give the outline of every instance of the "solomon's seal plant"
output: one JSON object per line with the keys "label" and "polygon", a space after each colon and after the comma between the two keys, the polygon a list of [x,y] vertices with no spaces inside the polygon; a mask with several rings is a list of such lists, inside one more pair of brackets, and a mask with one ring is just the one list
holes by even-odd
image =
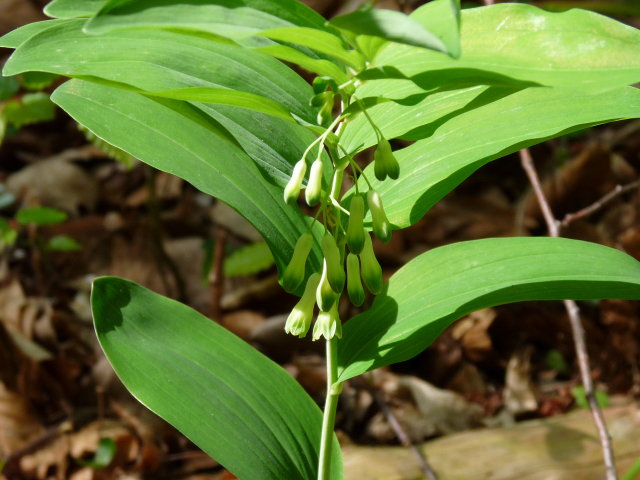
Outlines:
{"label": "solomon's seal plant", "polygon": [[[96,280],[91,297],[97,336],[116,373],[141,402],[171,423],[242,480],[339,479],[343,474],[340,450],[332,431],[342,383],[367,371],[413,357],[430,344],[453,321],[478,308],[524,300],[640,298],[640,264],[622,252],[599,245],[559,238],[507,238],[476,240],[436,248],[414,258],[384,282],[371,237],[389,242],[393,231],[415,224],[430,208],[480,166],[519,149],[584,127],[640,116],[640,90],[629,86],[640,81],[640,32],[608,18],[579,9],[554,14],[523,4],[502,4],[460,11],[457,0],[433,0],[409,15],[366,7],[328,21],[296,0],[53,0],[44,10],[53,19],[28,25],[1,38],[1,46],[16,49],[4,67],[4,76],[37,70],[71,78],[56,89],[51,98],[93,135],[155,167],[177,175],[236,209],[259,230],[273,253],[284,289],[301,296],[286,322],[286,332],[327,342],[327,398],[323,412],[284,370],[227,331],[187,307],[127,281],[109,276]],[[341,318],[345,302],[363,306],[367,295],[376,296],[370,308],[352,318]],[[292,68],[292,64],[316,76],[310,85]]]}

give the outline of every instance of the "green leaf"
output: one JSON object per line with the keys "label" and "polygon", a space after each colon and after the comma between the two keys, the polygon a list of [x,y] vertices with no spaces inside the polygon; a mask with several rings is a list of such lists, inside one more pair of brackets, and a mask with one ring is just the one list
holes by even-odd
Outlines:
{"label": "green leaf", "polygon": [[598,299],[609,298],[640,299],[640,263],[620,251],[592,243],[559,238],[497,238],[464,242],[433,249],[410,261],[390,278],[387,289],[376,298],[371,309],[353,318],[344,325],[339,354],[340,375],[341,382],[370,370],[411,358],[426,348],[454,321],[475,310],[502,304],[527,300]]}
{"label": "green leaf", "polygon": [[115,441],[111,438],[106,437],[100,439],[93,459],[89,460],[85,460],[79,459],[78,461],[81,465],[89,467],[93,469],[102,469],[107,467],[112,462],[117,450]]}
{"label": "green leaf", "polygon": [[401,12],[383,9],[370,9],[366,10],[358,10],[354,12],[336,17],[330,20],[329,24],[357,35],[363,35],[380,37],[390,41],[438,51],[445,53],[449,53],[445,44],[436,36],[421,24]]}
{"label": "green leaf", "polygon": [[252,275],[268,269],[274,264],[273,257],[268,247],[265,242],[259,242],[236,250],[226,257],[224,261],[224,274],[229,277],[249,275]]}
{"label": "green leaf", "polygon": [[341,38],[336,35],[316,29],[304,27],[292,27],[286,28],[271,29],[259,32],[259,35],[273,40],[292,43],[307,47],[335,58],[359,70],[364,67],[364,61],[361,55],[357,51],[346,48]]}
{"label": "green leaf", "polygon": [[0,77],[0,101],[5,100],[13,96],[19,90],[20,86],[18,82],[15,77]]}
{"label": "green leaf", "polygon": [[215,104],[222,105],[229,105],[247,109],[267,114],[295,123],[295,121],[288,111],[280,104],[262,96],[235,90],[206,87],[192,87],[188,88],[159,91],[145,92],[146,95],[172,99]]}
{"label": "green leaf", "polygon": [[53,0],[45,6],[44,13],[50,17],[63,19],[79,17],[88,17],[96,14],[107,2],[107,0]]}
{"label": "green leaf", "polygon": [[[461,56],[455,60],[431,51],[404,45],[390,45],[379,53],[375,61],[376,65],[393,67],[420,84],[433,83],[431,79],[470,80],[478,73],[491,72],[520,83],[527,82],[542,85],[567,87],[572,90],[601,91],[640,82],[640,30],[592,12],[576,9],[561,13],[547,12],[529,5],[505,3],[462,11]],[[418,11],[420,16],[430,11],[428,5]]]}
{"label": "green leaf", "polygon": [[[371,115],[388,139],[399,135],[420,140],[408,147],[396,151],[395,155],[400,165],[400,178],[393,182],[379,182],[373,174],[373,165],[364,170],[372,185],[381,195],[389,221],[399,229],[417,222],[436,203],[476,170],[490,161],[520,149],[585,127],[622,119],[640,117],[640,90],[630,87],[621,88],[605,93],[591,95],[551,88],[531,88],[520,90],[480,87],[458,91],[443,93],[432,101],[430,96],[420,105],[404,107],[388,102],[372,108]],[[348,151],[359,150],[375,143],[375,135],[363,132],[361,123],[357,130],[346,129],[343,138]],[[360,187],[367,189],[363,179]]]}
{"label": "green leaf", "polygon": [[[156,294],[131,282],[111,277],[104,277],[95,281],[92,294],[92,306],[97,335],[101,346],[120,379],[139,401],[180,430],[198,446],[238,477],[255,480],[315,479],[322,417],[318,407],[293,378],[283,369],[222,327],[186,306]],[[342,479],[340,452],[334,439],[332,478]]]}
{"label": "green leaf", "polygon": [[71,237],[63,235],[57,235],[48,240],[46,247],[47,250],[56,251],[77,251],[82,249],[82,245],[79,244],[76,240]]}
{"label": "green leaf", "polygon": [[[80,80],[73,80],[64,84],[54,92],[52,99],[78,121],[99,137],[155,168],[174,174],[193,184],[197,188],[224,201],[251,222],[263,236],[270,247],[280,271],[287,265],[298,237],[307,230],[308,219],[296,208],[286,205],[283,200],[282,188],[267,182],[262,173],[249,157],[232,142],[228,140],[228,134],[217,122],[200,110],[183,102],[153,99],[134,92],[116,89]],[[311,263],[316,270],[322,263],[317,245],[311,256]]]}
{"label": "green leaf", "polygon": [[24,72],[19,78],[21,84],[24,88],[28,90],[37,91],[42,90],[52,85],[59,77],[56,75],[50,73],[40,72]]}
{"label": "green leaf", "polygon": [[421,24],[429,31],[438,37],[446,46],[449,54],[454,58],[459,58],[461,53],[460,26],[460,9],[459,0],[434,0],[415,10],[410,16],[414,20]]}
{"label": "green leaf", "polygon": [[25,208],[18,211],[15,216],[16,221],[23,225],[28,225],[30,224],[40,226],[48,226],[58,224],[65,221],[68,216],[65,212],[53,208],[45,207],[33,207],[29,208]]}
{"label": "green leaf", "polygon": [[61,24],[68,23],[68,20],[44,20],[46,21],[35,22],[22,26],[8,33],[0,38],[0,47],[13,48],[15,49],[27,40],[39,33]]}
{"label": "green leaf", "polygon": [[[638,458],[628,470],[624,473],[620,479],[621,480],[637,480],[638,476],[639,474],[640,476],[640,458]],[[0,470],[1,472],[1,467]]]}
{"label": "green leaf", "polygon": [[296,26],[324,29],[324,19],[309,7],[295,0],[226,0],[222,2],[213,2],[209,0],[111,0],[87,25],[87,31],[94,33],[102,33],[120,28],[146,27],[185,28],[207,32],[235,39],[246,37],[265,29]]}
{"label": "green leaf", "polygon": [[[586,394],[584,386],[580,385],[572,388],[571,392],[577,406],[581,408],[588,409],[590,408],[588,400]],[[596,390],[595,393],[596,402],[600,408],[606,408],[609,404],[609,397],[604,391],[600,390]]]}
{"label": "green leaf", "polygon": [[320,76],[327,76],[332,78],[339,84],[346,83],[349,79],[348,75],[343,71],[334,63],[327,60],[313,58],[293,48],[283,45],[271,45],[269,46],[261,47],[254,49],[258,52],[269,55],[283,61],[297,64],[304,69],[310,72],[315,73]]}
{"label": "green leaf", "polygon": [[266,55],[241,47],[183,34],[158,30],[127,30],[115,32],[110,35],[87,35],[81,31],[84,20],[73,20],[53,27],[32,37],[20,46],[6,63],[3,72],[8,75],[37,70],[73,77],[95,77],[150,92],[195,87],[206,87],[238,90],[262,96],[280,104],[296,115],[308,122],[314,122],[316,115],[308,103],[313,94],[312,88],[298,75],[280,62]]}
{"label": "green leaf", "polygon": [[2,114],[6,121],[17,129],[30,124],[53,120],[55,117],[55,106],[51,101],[48,94],[40,92],[23,95],[19,100],[13,100],[6,103],[2,108]]}

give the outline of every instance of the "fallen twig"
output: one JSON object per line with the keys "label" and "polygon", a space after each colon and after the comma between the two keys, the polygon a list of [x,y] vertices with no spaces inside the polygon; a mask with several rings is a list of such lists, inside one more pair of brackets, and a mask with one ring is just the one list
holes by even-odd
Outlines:
{"label": "fallen twig", "polygon": [[[574,300],[565,300],[564,304],[569,317],[581,378],[588,404],[598,432],[604,459],[607,480],[617,480],[618,476],[616,471],[615,460],[611,438],[606,425],[603,414],[597,402],[591,372],[585,337],[585,331],[581,321],[579,308]],[[543,191],[528,148],[520,151],[521,164],[526,173],[531,184],[541,209],[551,237],[560,237],[559,231],[560,223],[554,217]]]}

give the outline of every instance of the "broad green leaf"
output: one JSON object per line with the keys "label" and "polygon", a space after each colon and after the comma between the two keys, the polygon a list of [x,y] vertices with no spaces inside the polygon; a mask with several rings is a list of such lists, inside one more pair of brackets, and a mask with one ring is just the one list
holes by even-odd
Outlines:
{"label": "broad green leaf", "polygon": [[309,7],[295,0],[227,0],[215,2],[207,0],[111,0],[87,25],[87,30],[94,33],[101,33],[118,28],[147,27],[184,28],[205,31],[235,39],[244,37],[266,29],[296,26],[324,29],[324,19]]}
{"label": "broad green leaf", "polygon": [[283,61],[297,64],[304,69],[310,72],[315,73],[320,76],[327,76],[331,77],[339,84],[346,83],[349,79],[348,75],[335,64],[327,60],[313,58],[295,49],[285,45],[269,45],[271,46],[259,47],[254,50],[266,54]]}
{"label": "broad green leaf", "polygon": [[[400,178],[392,182],[379,182],[373,174],[373,166],[366,167],[365,173],[373,186],[381,195],[389,221],[400,229],[416,222],[436,203],[477,169],[490,161],[520,149],[566,133],[602,123],[623,119],[640,117],[640,90],[630,87],[626,87],[595,95],[583,94],[562,89],[544,88],[530,88],[517,91],[506,89],[477,87],[440,98],[441,104],[434,103],[433,112],[413,110],[409,115],[422,116],[410,132],[397,130],[391,120],[398,119],[398,125],[408,128],[412,120],[399,114],[386,103],[372,108],[372,116],[389,139],[397,135],[423,139],[394,153],[400,165]],[[374,134],[363,136],[362,132],[345,146],[350,152],[376,143]],[[366,183],[361,179],[361,188],[367,189]],[[346,130],[344,140],[348,139]]]}
{"label": "broad green leaf", "polygon": [[173,32],[157,30],[127,30],[99,36],[84,34],[81,30],[83,20],[75,20],[49,29],[29,39],[18,48],[5,65],[3,72],[8,75],[34,70],[43,71],[74,77],[95,77],[132,86],[147,91],[158,91],[192,87],[228,88],[263,96],[283,105],[293,113],[309,122],[315,121],[315,112],[309,108],[308,102],[312,95],[312,89],[301,77],[280,62],[266,55],[240,47]]}
{"label": "broad green leaf", "polygon": [[460,0],[434,0],[417,9],[410,15],[412,19],[423,25],[426,29],[434,34],[445,44],[450,55],[454,58],[458,58],[461,53],[460,28]]}
{"label": "broad green leaf", "polygon": [[[220,105],[202,105],[198,107],[221,124],[233,137],[245,152],[253,159],[269,182],[279,186],[283,190],[289,180],[295,163],[299,160],[309,144],[316,138],[307,128],[270,116],[243,109]],[[330,161],[327,155],[323,154],[323,159],[327,166],[325,174],[326,183],[330,183],[332,173],[329,168]],[[317,149],[313,149],[312,155],[317,154]]]}
{"label": "broad green leaf", "polygon": [[55,106],[51,101],[48,94],[41,92],[24,94],[19,100],[13,100],[9,101],[1,108],[2,114],[7,123],[12,125],[17,129],[30,124],[41,122],[50,121],[55,118]]}
{"label": "broad green leaf", "polygon": [[[264,237],[271,249],[281,272],[288,262],[297,238],[307,229],[308,219],[298,209],[284,204],[282,189],[266,181],[262,173],[250,158],[232,142],[228,140],[227,134],[218,123],[193,106],[182,102],[166,100],[157,100],[135,93],[80,80],[73,80],[64,84],[54,92],[52,99],[80,123],[102,139],[154,167],[181,177],[199,189],[224,201],[250,221]],[[316,270],[320,268],[319,248],[316,244],[310,263]]]}
{"label": "broad green leaf", "polygon": [[327,32],[316,29],[303,27],[292,27],[290,28],[284,28],[272,29],[259,32],[259,35],[274,40],[302,45],[335,58],[357,69],[361,69],[364,65],[364,61],[361,55],[354,50],[347,49],[340,37]]}
{"label": "broad green leaf", "polygon": [[45,207],[30,207],[28,208],[23,208],[16,213],[15,218],[21,225],[28,225],[30,224],[40,226],[54,225],[62,222],[66,220],[68,216],[65,212],[53,208]]}
{"label": "broad green leaf", "polygon": [[[111,277],[104,277],[93,282],[92,309],[99,342],[118,376],[135,397],[150,409],[176,427],[196,444],[239,478],[252,480],[315,479],[322,417],[320,410],[313,401],[287,372],[250,346],[214,322],[186,306],[156,294],[134,283]],[[340,452],[334,440],[332,478],[342,479]]]}
{"label": "broad green leaf", "polygon": [[[529,5],[505,3],[486,7],[462,10],[461,57],[455,60],[434,52],[405,45],[391,44],[381,51],[374,61],[377,66],[392,66],[421,85],[433,84],[436,79],[442,84],[446,80],[452,81],[473,80],[474,75],[484,72],[491,72],[515,81],[593,91],[600,91],[640,82],[640,30],[595,13],[576,9],[561,13],[550,13]],[[422,15],[429,14],[429,4],[420,11]]]}
{"label": "broad green leaf", "polygon": [[391,277],[386,290],[375,299],[371,309],[349,320],[343,327],[343,337],[339,349],[340,380],[345,380],[370,370],[411,358],[428,346],[454,321],[475,310],[507,303],[530,300],[597,299],[611,298],[640,299],[640,263],[620,251],[592,243],[559,238],[497,238],[455,243],[428,251],[406,264]]}
{"label": "broad green leaf", "polygon": [[347,31],[353,34],[380,37],[390,41],[442,52],[449,53],[445,44],[424,26],[405,14],[397,11],[382,9],[366,9],[335,17],[329,21],[330,25]]}
{"label": "broad green leaf", "polygon": [[0,38],[0,47],[12,48],[15,49],[27,40],[37,34],[56,26],[69,22],[69,20],[44,20],[46,21],[35,22],[22,26],[8,33]]}
{"label": "broad green leaf", "polygon": [[259,242],[254,244],[246,246],[234,251],[225,258],[224,263],[224,272],[225,276],[237,276],[252,275],[268,269],[273,266],[273,257],[265,242]]}
{"label": "broad green leaf", "polygon": [[284,107],[278,103],[264,97],[250,93],[235,90],[205,87],[192,87],[190,88],[145,92],[145,94],[150,96],[195,102],[234,106],[267,114],[295,123],[294,119]]}
{"label": "broad green leaf", "polygon": [[53,0],[45,6],[44,13],[49,16],[55,18],[64,19],[80,17],[88,17],[96,14],[107,2],[107,0]]}

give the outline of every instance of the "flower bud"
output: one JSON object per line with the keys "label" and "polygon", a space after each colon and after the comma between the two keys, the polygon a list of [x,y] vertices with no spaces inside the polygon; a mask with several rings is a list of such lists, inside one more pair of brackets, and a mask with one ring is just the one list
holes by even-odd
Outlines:
{"label": "flower bud", "polygon": [[376,177],[379,181],[385,180],[387,176],[387,169],[386,165],[388,156],[392,155],[390,143],[383,137],[379,142],[374,153],[374,173]]}
{"label": "flower bud", "polygon": [[364,303],[365,295],[361,281],[360,272],[360,262],[357,255],[350,253],[347,257],[347,289],[349,298],[352,304],[356,306],[360,306]]}
{"label": "flower bud", "polygon": [[314,326],[312,339],[316,340],[324,336],[325,339],[329,340],[335,336],[338,338],[342,338],[342,326],[338,311],[338,302],[335,302],[329,311],[322,311],[319,313]]}
{"label": "flower bud", "polygon": [[344,287],[345,279],[345,275],[343,263],[341,259],[340,251],[337,246],[335,239],[331,234],[326,233],[322,241],[322,249],[327,268],[327,278],[331,287],[336,293],[340,293]]}
{"label": "flower bud", "polygon": [[334,291],[329,282],[327,276],[327,262],[325,258],[323,264],[323,268],[320,281],[316,291],[316,301],[320,310],[323,311],[327,311],[331,308],[338,298],[339,294]]}
{"label": "flower bud", "polygon": [[285,326],[285,332],[292,335],[302,338],[307,334],[313,318],[313,312],[315,305],[315,292],[320,280],[320,274],[314,273],[309,277],[302,297],[294,307],[288,317]]}
{"label": "flower bud", "polygon": [[365,244],[363,250],[360,255],[362,274],[362,278],[366,287],[372,294],[377,295],[381,293],[383,284],[382,274],[382,270],[375,255],[371,239],[369,235],[365,235]]}
{"label": "flower bud", "polygon": [[397,179],[399,176],[399,165],[392,151],[389,141],[382,137],[374,153],[374,172],[377,179],[383,181],[388,176],[392,179]]}
{"label": "flower bud", "polygon": [[305,159],[300,159],[295,165],[291,176],[284,190],[284,199],[286,204],[293,204],[297,201],[303,180],[305,176],[307,167],[306,164]]}
{"label": "flower bud", "polygon": [[338,201],[342,188],[344,170],[336,169],[333,176],[331,189],[330,196]]}
{"label": "flower bud", "polygon": [[346,237],[348,246],[350,251],[355,254],[359,254],[363,248],[366,234],[363,227],[364,211],[364,200],[361,195],[357,195],[352,198],[350,206],[350,214],[347,229],[347,233]]}
{"label": "flower bud", "polygon": [[379,195],[375,190],[372,189],[367,192],[367,201],[369,209],[371,213],[373,230],[377,238],[386,243],[391,240],[392,232],[391,227],[384,211],[381,199]]}
{"label": "flower bud", "polygon": [[287,292],[293,292],[300,286],[304,279],[305,275],[305,264],[313,243],[313,236],[309,233],[305,233],[299,237],[294,248],[294,251],[290,262],[286,268],[281,280],[281,284]]}
{"label": "flower bud", "polygon": [[309,176],[309,180],[305,192],[306,203],[310,206],[315,206],[320,200],[322,189],[322,177],[323,165],[321,160],[317,159],[312,163]]}

